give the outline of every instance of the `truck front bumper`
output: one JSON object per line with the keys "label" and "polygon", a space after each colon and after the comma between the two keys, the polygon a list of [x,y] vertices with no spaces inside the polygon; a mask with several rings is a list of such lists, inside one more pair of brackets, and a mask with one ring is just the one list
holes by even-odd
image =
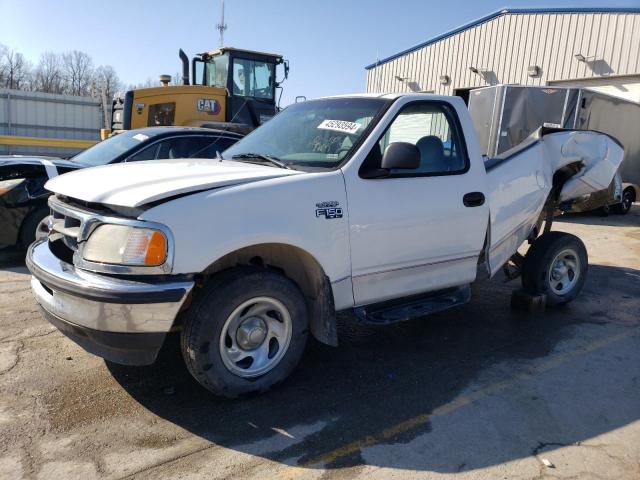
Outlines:
{"label": "truck front bumper", "polygon": [[26,264],[32,275],[31,286],[35,297],[47,319],[63,333],[89,352],[116,363],[131,365],[145,365],[153,363],[164,341],[165,335],[171,328],[177,315],[194,285],[193,279],[182,277],[159,281],[155,277],[133,280],[86,272],[60,260],[51,251],[46,240],[32,244],[27,253]]}

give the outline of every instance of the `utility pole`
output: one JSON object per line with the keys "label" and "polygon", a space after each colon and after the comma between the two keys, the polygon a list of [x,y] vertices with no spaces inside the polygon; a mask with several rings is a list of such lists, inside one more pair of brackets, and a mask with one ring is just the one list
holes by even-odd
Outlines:
{"label": "utility pole", "polygon": [[219,47],[224,47],[224,32],[227,28],[227,26],[224,19],[224,0],[221,0],[221,18],[220,23],[216,24],[216,28],[219,32],[220,43]]}

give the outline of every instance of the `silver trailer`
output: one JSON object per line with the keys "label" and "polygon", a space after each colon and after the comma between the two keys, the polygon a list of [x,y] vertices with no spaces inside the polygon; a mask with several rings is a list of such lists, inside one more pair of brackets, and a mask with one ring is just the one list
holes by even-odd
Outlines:
{"label": "silver trailer", "polygon": [[615,207],[622,213],[626,213],[631,203],[640,197],[640,104],[584,88],[572,87],[560,87],[505,85],[497,85],[472,90],[469,99],[469,109],[480,143],[483,154],[489,157],[495,157],[516,146],[543,125],[561,128],[599,131],[611,135],[624,146],[625,156],[620,172],[622,183],[621,199],[625,208]]}
{"label": "silver trailer", "polygon": [[75,154],[94,144],[100,140],[100,131],[103,119],[101,102],[95,98],[5,89],[0,89],[0,155],[18,154],[25,155],[66,156]]}

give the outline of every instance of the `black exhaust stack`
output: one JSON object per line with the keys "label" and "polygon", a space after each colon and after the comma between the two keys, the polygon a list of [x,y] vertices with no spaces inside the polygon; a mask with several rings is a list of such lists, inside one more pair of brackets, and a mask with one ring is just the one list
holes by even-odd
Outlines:
{"label": "black exhaust stack", "polygon": [[182,62],[182,84],[185,85],[190,85],[189,72],[189,60],[185,52],[181,49],[179,51],[179,56]]}

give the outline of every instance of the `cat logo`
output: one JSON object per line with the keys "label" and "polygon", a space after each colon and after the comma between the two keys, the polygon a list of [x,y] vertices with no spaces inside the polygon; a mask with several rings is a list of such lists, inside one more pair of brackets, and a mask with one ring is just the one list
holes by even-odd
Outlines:
{"label": "cat logo", "polygon": [[205,113],[209,115],[216,115],[220,113],[221,107],[219,102],[215,99],[197,99],[197,111]]}

